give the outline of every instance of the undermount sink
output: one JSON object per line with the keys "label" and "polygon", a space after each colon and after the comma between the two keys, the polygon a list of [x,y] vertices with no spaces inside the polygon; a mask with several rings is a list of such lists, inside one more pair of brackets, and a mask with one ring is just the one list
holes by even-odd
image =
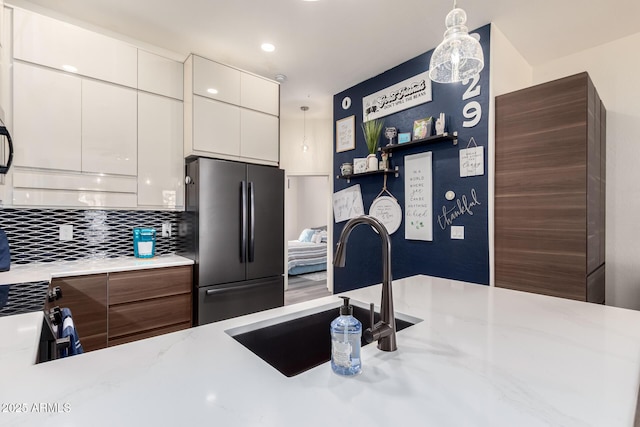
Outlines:
{"label": "undermount sink", "polygon": [[[329,361],[331,356],[330,322],[338,316],[340,303],[327,305],[232,329],[225,332],[286,376],[291,377]],[[358,301],[350,300],[353,307],[353,315],[363,324],[363,330],[369,327],[369,307]],[[400,331],[423,320],[396,312],[396,329]],[[379,320],[379,312],[375,312],[375,322]],[[363,347],[368,344],[362,340]]]}

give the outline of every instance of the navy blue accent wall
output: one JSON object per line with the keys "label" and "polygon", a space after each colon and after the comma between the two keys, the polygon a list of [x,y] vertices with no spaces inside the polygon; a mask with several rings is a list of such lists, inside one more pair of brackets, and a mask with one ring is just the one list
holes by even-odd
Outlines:
{"label": "navy blue accent wall", "polygon": [[[432,101],[385,117],[385,126],[398,128],[398,132],[411,132],[414,120],[430,116],[437,118],[441,111],[447,115],[447,132],[457,131],[459,139],[457,147],[450,142],[442,142],[394,151],[390,161],[391,167],[400,166],[399,178],[389,175],[387,187],[397,199],[404,213],[404,159],[406,155],[432,151],[433,161],[433,242],[406,240],[404,234],[404,219],[398,230],[392,236],[392,270],[394,279],[422,274],[482,284],[489,284],[488,211],[488,153],[490,24],[473,31],[479,35],[484,54],[485,65],[479,80],[480,93],[463,101],[463,96],[470,86],[461,83],[449,84],[432,83]],[[362,120],[362,98],[427,70],[433,49],[334,96],[334,121],[355,115],[356,129],[356,149],[334,154],[334,176],[340,175],[340,164],[368,155],[360,124]],[[334,268],[334,292],[338,293],[381,282],[382,275],[380,239],[370,227],[358,226],[351,234],[347,248],[347,260],[345,268]],[[459,150],[466,148],[471,136],[484,150],[484,175],[460,178]],[[334,179],[334,192],[360,183],[366,213],[383,186],[383,175],[370,175],[353,178],[350,183],[342,179]],[[463,127],[465,105],[474,100],[481,105],[481,121],[473,127]],[[443,218],[443,208],[455,216],[458,199],[467,198],[467,205],[478,203],[448,223]],[[451,225],[464,226],[464,240],[451,240]],[[338,240],[345,221],[334,225],[334,243]],[[348,110],[342,109],[342,99],[347,96],[353,100]],[[449,189],[455,192],[457,198],[450,202],[443,197]],[[381,146],[387,143],[381,137]],[[335,143],[335,126],[334,122],[334,147]]]}

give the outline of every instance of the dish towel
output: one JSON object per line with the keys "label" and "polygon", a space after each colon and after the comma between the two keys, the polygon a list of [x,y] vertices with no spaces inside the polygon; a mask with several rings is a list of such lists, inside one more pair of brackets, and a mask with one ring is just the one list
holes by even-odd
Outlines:
{"label": "dish towel", "polygon": [[83,349],[81,344],[75,327],[73,321],[71,312],[69,308],[62,308],[61,311],[63,320],[59,338],[69,337],[70,343],[69,348],[60,349],[60,358],[83,353]]}

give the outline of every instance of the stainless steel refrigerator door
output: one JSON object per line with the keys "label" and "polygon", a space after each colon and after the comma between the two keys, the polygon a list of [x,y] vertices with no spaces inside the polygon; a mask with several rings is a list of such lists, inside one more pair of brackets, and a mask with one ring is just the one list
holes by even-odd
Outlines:
{"label": "stainless steel refrigerator door", "polygon": [[243,315],[277,307],[284,306],[284,280],[282,276],[265,279],[249,281],[227,285],[221,285],[198,288],[198,301],[196,309],[196,324],[201,325]]}
{"label": "stainless steel refrigerator door", "polygon": [[249,229],[247,263],[247,280],[279,275],[284,275],[284,171],[274,167],[255,165],[247,165],[247,174],[249,205]]}
{"label": "stainless steel refrigerator door", "polygon": [[244,254],[242,230],[243,206],[242,184],[246,178],[246,168],[244,164],[204,158],[200,158],[195,162],[198,166],[198,180],[195,184],[198,188],[197,194],[196,245],[196,270],[198,286],[244,281],[246,277],[246,265],[243,261]]}

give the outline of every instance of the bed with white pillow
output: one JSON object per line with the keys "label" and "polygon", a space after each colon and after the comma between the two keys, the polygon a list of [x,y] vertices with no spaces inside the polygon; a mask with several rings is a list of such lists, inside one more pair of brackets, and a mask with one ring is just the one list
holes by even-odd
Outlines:
{"label": "bed with white pillow", "polygon": [[297,275],[327,270],[327,234],[326,227],[303,229],[298,240],[294,240],[288,241],[288,275]]}

